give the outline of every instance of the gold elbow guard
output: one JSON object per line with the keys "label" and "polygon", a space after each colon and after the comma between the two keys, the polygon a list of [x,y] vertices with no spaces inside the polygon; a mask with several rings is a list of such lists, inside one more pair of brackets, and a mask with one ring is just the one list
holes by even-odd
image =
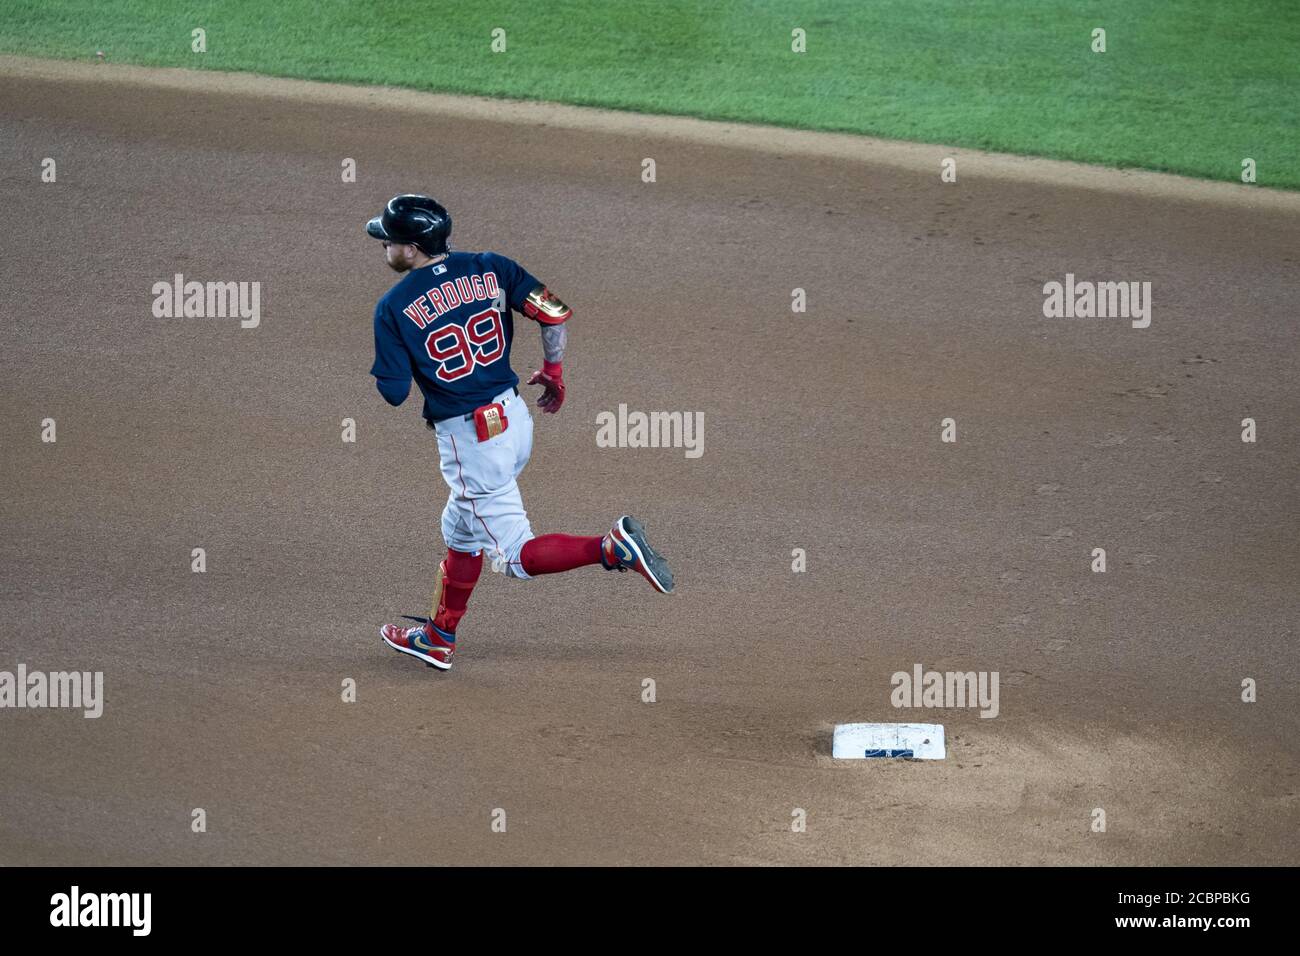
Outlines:
{"label": "gold elbow guard", "polygon": [[523,311],[526,316],[545,324],[559,324],[571,317],[572,312],[570,308],[544,286],[539,286],[528,294],[523,305]]}

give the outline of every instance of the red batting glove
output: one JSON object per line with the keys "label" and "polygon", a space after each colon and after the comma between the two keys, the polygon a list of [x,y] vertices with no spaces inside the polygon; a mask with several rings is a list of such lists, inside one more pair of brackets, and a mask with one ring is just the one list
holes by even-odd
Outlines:
{"label": "red batting glove", "polygon": [[543,393],[538,400],[538,406],[544,413],[556,413],[564,402],[566,387],[562,377],[562,363],[544,362],[541,370],[535,371],[528,380],[526,384],[541,384],[544,388]]}

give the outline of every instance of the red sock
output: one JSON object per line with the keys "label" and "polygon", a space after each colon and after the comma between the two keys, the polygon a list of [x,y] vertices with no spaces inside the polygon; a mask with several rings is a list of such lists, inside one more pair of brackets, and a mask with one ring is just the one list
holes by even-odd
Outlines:
{"label": "red sock", "polygon": [[583,566],[601,563],[601,536],[586,537],[561,534],[548,534],[529,540],[523,547],[520,558],[523,569],[529,576],[535,576],[562,572]]}
{"label": "red sock", "polygon": [[443,631],[454,635],[459,621],[466,611],[468,601],[481,572],[482,564],[482,554],[474,555],[449,549],[448,556],[439,566],[438,579],[435,589],[432,617],[434,625]]}

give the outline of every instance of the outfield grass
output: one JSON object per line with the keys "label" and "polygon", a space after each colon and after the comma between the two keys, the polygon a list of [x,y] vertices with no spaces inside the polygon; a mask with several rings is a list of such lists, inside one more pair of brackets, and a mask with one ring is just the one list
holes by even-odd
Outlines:
{"label": "outfield grass", "polygon": [[[477,4],[326,0],[0,0],[0,52],[87,60],[102,48],[110,61],[200,68],[534,99],[856,133],[1178,172],[1212,179],[1239,180],[1243,157],[1256,159],[1260,185],[1300,188],[1300,2],[1296,0],[724,0],[534,0]],[[1107,53],[1091,52],[1091,30],[1107,30]],[[207,53],[191,52],[191,30],[206,29]],[[806,30],[807,53],[791,52],[791,30]],[[491,52],[491,32],[506,30],[506,52]]]}

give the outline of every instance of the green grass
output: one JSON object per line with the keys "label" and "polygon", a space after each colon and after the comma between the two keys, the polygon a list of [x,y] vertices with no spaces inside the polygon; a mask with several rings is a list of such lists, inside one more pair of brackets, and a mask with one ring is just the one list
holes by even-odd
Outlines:
{"label": "green grass", "polygon": [[[1256,159],[1260,185],[1300,189],[1300,4],[1297,0],[757,0],[535,0],[493,3],[314,0],[0,0],[0,52],[90,60],[102,48],[110,61],[199,68],[534,99],[860,133],[1175,172],[1239,182],[1243,157]],[[1090,52],[1092,28],[1107,29],[1107,53]],[[791,29],[807,30],[807,53],[791,53]],[[207,30],[207,53],[191,52],[191,29]],[[491,30],[506,29],[507,52],[491,52]]]}

